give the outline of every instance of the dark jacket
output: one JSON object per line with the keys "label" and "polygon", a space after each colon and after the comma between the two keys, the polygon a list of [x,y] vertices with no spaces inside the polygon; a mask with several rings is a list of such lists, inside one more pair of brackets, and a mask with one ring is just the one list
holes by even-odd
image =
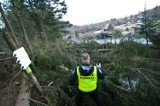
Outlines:
{"label": "dark jacket", "polygon": [[[94,70],[94,66],[91,64],[81,64],[79,68],[81,74],[85,76],[87,76],[91,74]],[[78,79],[77,72],[77,67],[72,74],[69,79],[70,85],[74,85],[72,84]],[[97,73],[98,79],[104,79],[105,77],[105,75],[104,74],[100,68],[97,68]]]}

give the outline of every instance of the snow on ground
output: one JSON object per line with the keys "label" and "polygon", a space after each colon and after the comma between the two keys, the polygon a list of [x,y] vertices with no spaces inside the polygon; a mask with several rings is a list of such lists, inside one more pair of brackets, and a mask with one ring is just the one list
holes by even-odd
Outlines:
{"label": "snow on ground", "polygon": [[[107,39],[97,39],[97,36],[100,35],[103,30],[97,30],[99,31],[95,31],[89,32],[84,34],[80,33],[76,36],[76,35],[72,33],[73,34],[67,35],[63,38],[66,39],[67,39],[67,40],[72,42],[79,43],[86,41],[93,40],[101,44],[108,43],[106,42],[111,42],[113,43],[118,42],[116,43],[120,42],[120,39],[122,38],[114,39],[113,37],[112,42],[109,38]],[[124,37],[129,37],[129,36],[134,34],[134,30],[133,27],[138,27],[143,24],[139,22],[138,23],[130,24],[132,23],[123,24],[115,27],[116,30],[120,30],[122,31],[122,35],[124,35]],[[137,42],[146,43],[146,40],[145,42],[144,38],[140,39],[136,39]],[[128,31],[126,30],[128,27]]]}

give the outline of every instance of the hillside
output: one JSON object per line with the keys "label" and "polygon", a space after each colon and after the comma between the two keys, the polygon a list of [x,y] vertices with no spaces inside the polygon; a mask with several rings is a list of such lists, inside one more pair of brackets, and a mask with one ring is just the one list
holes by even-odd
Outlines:
{"label": "hillside", "polygon": [[[72,34],[75,33],[81,33],[83,34],[89,32],[101,30],[107,25],[105,24],[112,24],[114,26],[118,26],[123,25],[128,23],[130,24],[134,24],[139,22],[140,20],[141,17],[142,19],[142,13],[138,13],[133,15],[123,17],[121,18],[117,18],[119,19],[114,18],[109,20],[103,21],[105,22],[96,23],[88,25],[82,26],[75,26],[73,25],[70,30]],[[152,9],[148,10],[146,10],[146,15],[149,17],[159,18],[160,16],[160,6],[157,6]]]}

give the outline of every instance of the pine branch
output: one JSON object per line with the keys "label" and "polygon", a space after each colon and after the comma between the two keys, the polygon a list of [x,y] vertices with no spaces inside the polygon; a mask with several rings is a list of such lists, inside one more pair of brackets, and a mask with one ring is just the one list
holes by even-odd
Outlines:
{"label": "pine branch", "polygon": [[118,89],[126,92],[130,92],[130,90],[128,89],[126,89],[122,87],[115,84],[109,80],[107,81],[116,88]]}
{"label": "pine branch", "polygon": [[158,88],[160,91],[160,88],[154,85],[150,79],[143,73],[137,68],[135,69],[129,69],[132,71],[137,72],[143,76],[149,84],[150,87],[155,93],[158,97],[160,100],[160,95],[159,94],[155,88]]}
{"label": "pine branch", "polygon": [[15,78],[16,78],[21,74],[22,70],[21,70],[17,73],[16,74],[10,81],[9,84],[10,86],[11,84]]}
{"label": "pine branch", "polygon": [[0,61],[10,60],[14,58],[15,57],[10,57],[6,58],[0,59]]}
{"label": "pine branch", "polygon": [[138,70],[145,71],[149,72],[153,74],[160,75],[160,73],[157,72],[150,69],[142,68],[132,68],[136,70],[137,69]]}
{"label": "pine branch", "polygon": [[46,104],[45,103],[35,100],[31,98],[29,98],[29,100],[38,104],[39,104],[46,106],[50,106]]}

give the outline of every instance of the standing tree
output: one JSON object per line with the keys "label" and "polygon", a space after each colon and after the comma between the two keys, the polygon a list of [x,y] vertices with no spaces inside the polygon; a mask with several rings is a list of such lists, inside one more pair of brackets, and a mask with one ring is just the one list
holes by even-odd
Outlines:
{"label": "standing tree", "polygon": [[6,5],[7,9],[5,9],[10,11],[6,11],[14,29],[15,29],[17,33],[21,33],[23,32],[19,31],[20,26],[14,23],[18,23],[18,20],[15,14],[16,14],[17,10],[19,12],[19,16],[24,25],[27,33],[28,31],[28,36],[32,37],[34,33],[34,35],[39,35],[40,38],[50,39],[52,40],[58,37],[61,37],[60,34],[66,32],[66,27],[70,27],[72,25],[67,21],[63,21],[61,20],[64,14],[66,14],[67,10],[67,8],[66,4],[64,0],[8,0],[9,4]]}
{"label": "standing tree", "polygon": [[149,42],[149,41],[156,45],[159,45],[158,41],[160,40],[160,34],[159,30],[160,26],[158,21],[157,18],[159,17],[152,17],[155,16],[152,12],[152,11],[147,10],[149,11],[144,10],[146,11],[142,12],[142,20],[141,18],[142,23],[140,27],[141,28],[138,28],[139,33],[143,36],[144,34],[147,43],[147,47]]}

